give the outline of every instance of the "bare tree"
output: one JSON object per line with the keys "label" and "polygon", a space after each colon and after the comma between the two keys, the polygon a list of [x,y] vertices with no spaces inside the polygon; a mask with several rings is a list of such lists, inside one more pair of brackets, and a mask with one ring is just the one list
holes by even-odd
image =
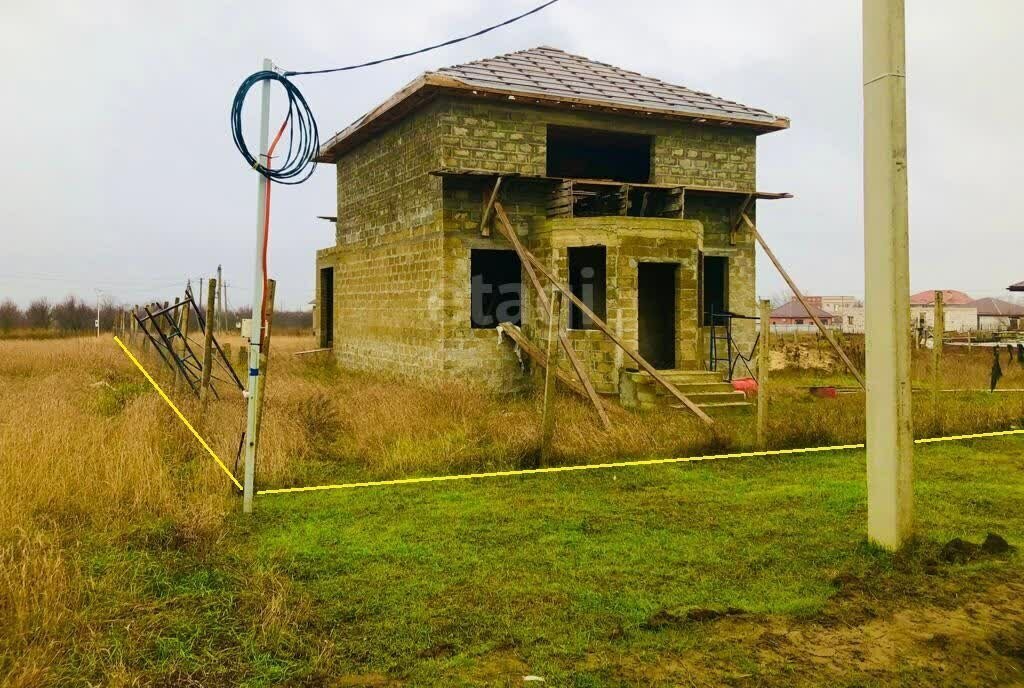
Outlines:
{"label": "bare tree", "polygon": [[17,305],[12,300],[8,299],[0,303],[0,332],[6,333],[22,325],[23,316]]}
{"label": "bare tree", "polygon": [[53,307],[52,311],[53,319],[58,329],[62,332],[81,332],[92,328],[95,315],[93,308],[88,304],[73,296],[69,296],[60,303]]}
{"label": "bare tree", "polygon": [[46,329],[50,328],[51,306],[45,299],[39,299],[32,302],[25,311],[25,322],[27,326],[32,329]]}

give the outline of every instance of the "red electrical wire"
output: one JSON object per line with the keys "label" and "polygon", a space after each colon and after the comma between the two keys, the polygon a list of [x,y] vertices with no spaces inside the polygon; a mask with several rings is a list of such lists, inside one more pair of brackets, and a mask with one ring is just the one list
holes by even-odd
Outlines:
{"label": "red electrical wire", "polygon": [[[268,250],[270,226],[271,180],[270,176],[265,176],[266,189],[262,262],[262,296],[260,314],[261,344],[263,340],[263,328],[265,328],[266,316],[268,274]],[[291,116],[286,116],[270,146],[266,155],[267,159],[266,165],[269,170],[273,153],[289,122]]]}

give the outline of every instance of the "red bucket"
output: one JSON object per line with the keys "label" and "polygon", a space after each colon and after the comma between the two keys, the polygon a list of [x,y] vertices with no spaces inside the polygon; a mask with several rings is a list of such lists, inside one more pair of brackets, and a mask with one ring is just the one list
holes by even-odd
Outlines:
{"label": "red bucket", "polygon": [[753,378],[742,378],[740,379],[734,379],[731,383],[734,390],[743,392],[746,394],[753,394],[757,392],[758,388],[757,381]]}

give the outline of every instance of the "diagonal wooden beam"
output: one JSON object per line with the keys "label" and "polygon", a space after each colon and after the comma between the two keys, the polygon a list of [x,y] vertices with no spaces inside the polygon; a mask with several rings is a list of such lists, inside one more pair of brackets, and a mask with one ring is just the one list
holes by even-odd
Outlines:
{"label": "diagonal wooden beam", "polygon": [[[503,210],[501,203],[495,203],[496,215],[500,221],[499,227],[516,249],[542,300],[546,311],[550,314],[550,308],[534,268],[546,278],[583,312],[599,329],[674,397],[706,424],[713,425],[714,421],[695,404],[666,379],[637,352],[628,347],[607,325],[599,316],[595,313],[565,285],[559,282],[555,276],[543,266],[539,260],[523,247]],[[571,350],[566,338],[564,344],[567,349]],[[569,355],[571,361],[575,354],[573,350]],[[588,377],[584,385],[590,383]]]}
{"label": "diagonal wooden beam", "polygon": [[740,228],[743,224],[743,216],[749,209],[757,196],[752,193],[747,195],[741,205],[738,213],[733,216],[734,220],[730,231],[729,242],[731,246],[736,245],[736,238]]}
{"label": "diagonal wooden beam", "polygon": [[497,176],[489,198],[484,207],[481,218],[480,229],[481,236],[489,237],[491,233],[489,224],[490,216],[498,197],[503,180],[503,176]]}
{"label": "diagonal wooden beam", "polygon": [[[494,205],[495,214],[499,222],[499,228],[515,249],[535,291],[542,308],[548,319],[553,317],[551,306],[542,284],[530,260],[532,256],[523,246],[509,220],[500,202],[496,201]],[[559,341],[598,415],[604,428],[610,430],[611,424],[599,397],[583,365],[565,333],[560,330],[558,334]]]}
{"label": "diagonal wooden beam", "polygon": [[846,366],[862,388],[866,388],[863,376],[837,342],[830,330],[826,328],[819,318],[814,314],[802,293],[758,231],[756,227],[747,214],[743,211],[741,218],[788,285],[798,300],[808,313],[815,324],[843,361]]}

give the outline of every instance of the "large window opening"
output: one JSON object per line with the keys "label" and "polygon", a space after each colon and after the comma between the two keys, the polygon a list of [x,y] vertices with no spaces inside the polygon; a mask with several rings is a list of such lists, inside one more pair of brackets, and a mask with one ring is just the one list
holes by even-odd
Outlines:
{"label": "large window opening", "polygon": [[[573,294],[587,305],[602,321],[606,320],[606,256],[606,246],[588,246],[586,247],[572,247],[568,249],[568,262],[570,289]],[[569,329],[597,329],[597,324],[575,304],[570,304]]]}
{"label": "large window opening", "polygon": [[472,249],[471,254],[471,327],[475,329],[480,328],[492,328],[503,322],[521,325],[521,263],[515,251],[510,250]]}
{"label": "large window opening", "polygon": [[712,322],[712,314],[723,314],[728,312],[728,257],[710,256],[705,255],[703,259],[702,272],[703,280],[702,289],[703,299],[702,308],[703,316],[702,321],[704,326],[711,326]]}
{"label": "large window opening", "polygon": [[320,346],[324,348],[330,348],[333,344],[334,282],[334,271],[333,267],[320,268],[320,280],[319,329]]}
{"label": "large window opening", "polygon": [[547,172],[548,176],[584,179],[597,179],[636,183],[649,183],[651,175],[652,136],[629,134],[608,131],[550,125],[547,128]]}

